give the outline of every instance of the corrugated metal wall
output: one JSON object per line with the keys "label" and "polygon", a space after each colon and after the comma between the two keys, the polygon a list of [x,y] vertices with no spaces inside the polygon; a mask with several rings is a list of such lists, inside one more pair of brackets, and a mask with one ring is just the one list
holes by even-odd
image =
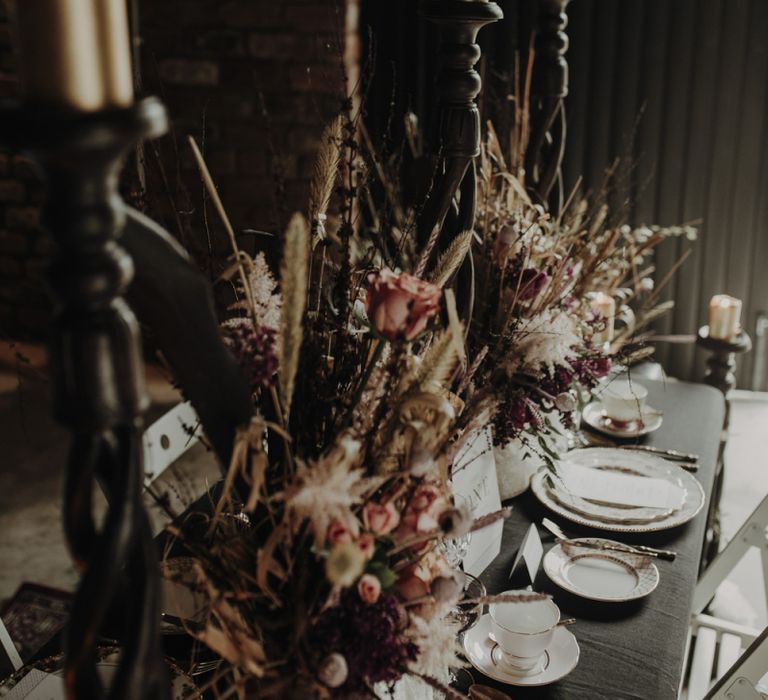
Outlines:
{"label": "corrugated metal wall", "polygon": [[[573,0],[569,7],[571,88],[568,103],[568,138],[564,176],[570,184],[582,173],[590,185],[599,184],[604,167],[616,156],[631,152],[637,168],[633,174],[633,223],[673,224],[703,217],[700,239],[693,245],[693,253],[665,295],[676,299],[676,310],[660,324],[662,333],[693,333],[706,321],[708,301],[713,293],[726,292],[745,300],[743,323],[754,338],[759,315],[768,313],[768,0]],[[659,357],[670,375],[697,380],[703,375],[704,354],[691,346],[660,346]],[[739,387],[767,389],[764,370],[767,359],[755,351],[740,359]],[[657,256],[659,275],[663,277],[686,243],[670,243]]]}

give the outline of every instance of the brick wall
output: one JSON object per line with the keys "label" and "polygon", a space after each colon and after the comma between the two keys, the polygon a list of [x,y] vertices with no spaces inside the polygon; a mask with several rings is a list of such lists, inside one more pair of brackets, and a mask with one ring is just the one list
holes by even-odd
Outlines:
{"label": "brick wall", "polygon": [[[142,159],[147,192],[141,197],[137,177],[128,178],[133,201],[162,223],[206,264],[209,248],[218,253],[226,252],[226,239],[212,207],[206,201],[186,140],[187,133],[195,137],[204,153],[236,231],[257,230],[277,234],[294,209],[305,210],[312,163],[324,124],[337,112],[344,96],[344,73],[353,85],[357,77],[357,0],[136,0],[142,45],[140,72],[144,93],[161,95],[173,122],[172,134],[146,146]],[[46,327],[49,310],[39,271],[52,246],[38,228],[42,189],[26,161],[11,154],[0,154],[0,336],[39,337]],[[0,0],[0,97],[15,95],[16,73],[5,4]],[[244,247],[271,240],[249,232],[241,235]]]}

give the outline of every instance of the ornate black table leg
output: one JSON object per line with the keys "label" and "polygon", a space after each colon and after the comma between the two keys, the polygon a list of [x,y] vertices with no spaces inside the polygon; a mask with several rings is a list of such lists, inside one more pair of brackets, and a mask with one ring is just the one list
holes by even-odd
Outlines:
{"label": "ornate black table leg", "polygon": [[447,233],[453,234],[473,227],[475,211],[475,180],[474,159],[480,151],[480,118],[475,99],[481,90],[481,79],[474,67],[481,57],[480,47],[475,43],[479,30],[485,25],[501,19],[503,15],[498,5],[488,0],[425,0],[422,4],[422,13],[425,18],[439,25],[441,31],[440,70],[437,80],[437,86],[440,109],[440,150],[442,161],[419,224],[421,240],[426,240],[435,227],[441,228],[460,188],[462,193],[459,207],[456,231]]}
{"label": "ornate black table leg", "polygon": [[[118,173],[125,155],[141,138],[157,136],[166,130],[166,113],[159,102],[150,98],[130,108],[91,113],[59,112],[41,109],[9,108],[0,109],[0,133],[7,144],[30,152],[47,179],[48,197],[43,220],[59,248],[48,273],[57,304],[50,351],[56,417],[74,434],[67,474],[64,509],[66,534],[73,556],[83,573],[75,599],[66,641],[65,681],[68,699],[157,700],[170,696],[157,629],[159,618],[159,586],[157,557],[142,500],[141,415],[147,404],[137,322],[122,296],[133,274],[132,260],[117,243],[125,220],[124,205],[117,192]],[[110,611],[120,611],[119,632],[123,650],[119,667],[110,688],[104,688],[96,670],[96,645]],[[95,525],[90,497],[97,477],[103,482],[110,504],[101,528]]]}
{"label": "ornate black table leg", "polygon": [[724,479],[724,459],[730,421],[730,406],[729,394],[736,384],[735,372],[736,366],[735,355],[747,352],[751,349],[751,339],[747,333],[743,331],[734,340],[726,340],[710,337],[708,326],[703,326],[698,332],[697,345],[711,353],[706,362],[707,367],[703,382],[720,390],[723,394],[725,402],[725,412],[716,468],[715,478],[708,516],[708,523],[702,563],[702,569],[718,554],[720,544],[721,528],[719,511]]}
{"label": "ornate black table leg", "polygon": [[526,156],[526,179],[529,187],[555,216],[563,205],[562,174],[561,170],[566,138],[566,124],[564,98],[568,95],[568,66],[564,55],[568,47],[568,38],[564,30],[568,24],[566,10],[569,0],[539,0],[538,28],[536,32],[530,119],[531,127],[531,137]]}

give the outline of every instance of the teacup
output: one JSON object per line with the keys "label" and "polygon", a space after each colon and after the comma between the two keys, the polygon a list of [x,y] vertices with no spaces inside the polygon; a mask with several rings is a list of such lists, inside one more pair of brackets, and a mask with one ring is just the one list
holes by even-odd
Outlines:
{"label": "teacup", "polygon": [[[538,666],[546,649],[551,642],[560,619],[560,610],[552,600],[546,599],[514,603],[498,602],[490,604],[489,609],[491,621],[491,633],[499,648],[501,664],[516,672],[523,673],[534,671]],[[504,593],[525,595],[531,591],[507,591]]]}
{"label": "teacup", "polygon": [[605,386],[600,396],[606,416],[617,423],[628,423],[642,420],[645,409],[645,404],[648,392],[644,386],[636,382],[630,382],[626,380],[614,380]]}

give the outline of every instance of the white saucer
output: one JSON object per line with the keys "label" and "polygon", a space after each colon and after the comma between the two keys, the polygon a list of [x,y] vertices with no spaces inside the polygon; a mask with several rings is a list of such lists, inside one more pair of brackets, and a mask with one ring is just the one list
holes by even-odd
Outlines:
{"label": "white saucer", "polygon": [[558,544],[551,548],[543,560],[543,567],[549,578],[560,587],[580,597],[601,602],[625,602],[645,597],[655,590],[659,582],[659,572],[649,557],[612,550],[602,550],[577,546],[581,542],[621,544],[616,542],[599,538],[577,538],[570,547]]}
{"label": "white saucer", "polygon": [[576,638],[569,630],[562,626],[556,627],[552,642],[545,652],[542,664],[542,669],[539,673],[526,675],[516,675],[498,665],[494,660],[494,649],[497,645],[490,637],[491,626],[490,615],[486,614],[480,618],[475,626],[465,632],[463,644],[466,657],[473,667],[488,677],[501,682],[517,686],[542,686],[558,681],[572,671],[578,663],[580,651]]}
{"label": "white saucer", "polygon": [[610,436],[621,438],[636,438],[655,431],[662,425],[663,419],[662,413],[650,406],[646,406],[639,420],[627,424],[615,425],[606,414],[601,401],[595,400],[584,408],[582,418],[587,425],[597,431]]}

